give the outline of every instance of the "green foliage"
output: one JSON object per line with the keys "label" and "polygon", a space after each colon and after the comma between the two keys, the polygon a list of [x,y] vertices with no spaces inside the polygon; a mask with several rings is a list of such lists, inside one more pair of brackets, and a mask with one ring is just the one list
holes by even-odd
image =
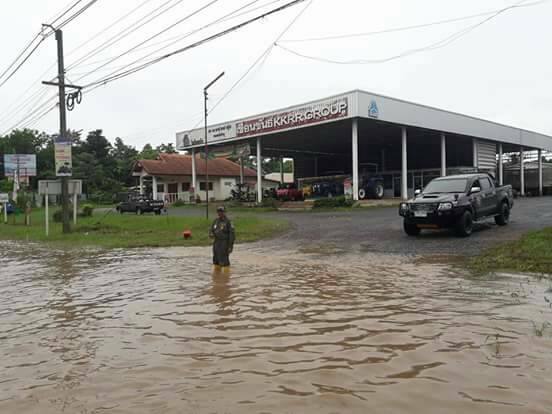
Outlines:
{"label": "green foliage", "polygon": [[348,198],[344,196],[338,196],[340,197],[324,198],[315,200],[314,204],[314,208],[329,208],[350,207],[354,205],[353,201]]}
{"label": "green foliage", "polygon": [[485,251],[480,255],[469,260],[468,264],[472,271],[479,273],[487,273],[504,270],[535,273],[552,274],[552,228],[546,228],[539,231],[530,232],[517,241],[505,243],[497,247]]}
{"label": "green foliage", "polygon": [[264,207],[269,208],[273,208],[275,209],[279,207],[280,203],[279,201],[274,198],[270,197],[264,197],[261,203],[261,206]]}
{"label": "green foliage", "polygon": [[52,218],[55,223],[61,223],[63,220],[63,213],[61,209],[58,209],[53,213]]}
{"label": "green foliage", "polygon": [[10,182],[6,179],[2,180],[0,180],[0,192],[4,193],[11,192],[13,189],[13,183]]}
{"label": "green foliage", "polygon": [[91,217],[93,214],[94,210],[94,206],[89,204],[86,204],[82,206],[82,210],[80,214],[81,217]]}
{"label": "green foliage", "polygon": [[174,207],[181,207],[186,205],[186,203],[182,200],[177,200],[171,205]]}

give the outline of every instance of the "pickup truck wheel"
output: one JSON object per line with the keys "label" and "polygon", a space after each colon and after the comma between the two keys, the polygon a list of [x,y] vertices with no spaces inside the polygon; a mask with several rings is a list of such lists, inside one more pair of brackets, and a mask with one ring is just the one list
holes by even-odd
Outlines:
{"label": "pickup truck wheel", "polygon": [[161,215],[161,210],[155,210],[155,215]]}
{"label": "pickup truck wheel", "polygon": [[503,202],[500,207],[500,214],[496,216],[495,217],[495,223],[500,226],[504,226],[508,224],[510,216],[510,209],[507,203]]}
{"label": "pickup truck wheel", "polygon": [[359,192],[358,195],[360,200],[364,200],[365,199],[367,194],[366,195],[366,190],[362,188],[360,190],[359,188]]}
{"label": "pickup truck wheel", "polygon": [[421,233],[421,229],[416,226],[416,225],[405,220],[403,224],[403,226],[405,233],[409,236],[417,236]]}
{"label": "pickup truck wheel", "polygon": [[473,217],[471,211],[465,211],[458,221],[456,225],[456,234],[460,237],[468,237],[472,234],[473,230]]}

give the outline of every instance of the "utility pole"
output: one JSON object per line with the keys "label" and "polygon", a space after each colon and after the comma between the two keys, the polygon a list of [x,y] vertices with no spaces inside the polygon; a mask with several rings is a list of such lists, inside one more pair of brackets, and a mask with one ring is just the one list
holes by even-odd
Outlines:
{"label": "utility pole", "polygon": [[[72,88],[80,90],[81,88],[77,86],[65,84],[65,70],[64,63],[63,40],[63,34],[62,30],[53,28],[53,26],[44,24],[43,26],[51,28],[55,33],[55,38],[57,42],[58,72],[58,82],[42,82],[43,84],[58,87],[59,99],[60,133],[57,143],[66,145],[70,148],[72,144],[71,139],[67,136],[66,113],[66,87]],[[63,233],[68,234],[71,230],[70,217],[69,194],[68,181],[72,171],[66,172],[59,174],[56,170],[56,175],[61,175],[62,199],[62,211]],[[69,149],[68,153],[70,156],[71,152]]]}
{"label": "utility pole", "polygon": [[208,100],[208,89],[221,78],[226,74],[223,72],[220,74],[204,88],[204,130],[205,152],[205,166],[206,184],[205,182],[206,190],[206,215],[207,221],[209,218],[209,184],[208,161],[208,108],[207,104]]}

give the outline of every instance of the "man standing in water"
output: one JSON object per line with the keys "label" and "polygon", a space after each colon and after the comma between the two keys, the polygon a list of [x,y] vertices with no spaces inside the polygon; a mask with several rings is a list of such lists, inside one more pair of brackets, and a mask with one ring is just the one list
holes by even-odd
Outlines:
{"label": "man standing in water", "polygon": [[213,248],[213,264],[216,266],[226,267],[230,266],[229,256],[232,252],[235,239],[235,233],[234,228],[231,222],[226,216],[225,207],[222,206],[217,208],[218,218],[213,223],[209,232],[209,237],[214,239]]}

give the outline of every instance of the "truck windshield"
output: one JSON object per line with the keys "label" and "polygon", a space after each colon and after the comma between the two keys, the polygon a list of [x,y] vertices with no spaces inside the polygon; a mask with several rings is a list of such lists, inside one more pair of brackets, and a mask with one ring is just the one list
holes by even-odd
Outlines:
{"label": "truck windshield", "polygon": [[424,193],[461,193],[466,191],[467,183],[467,179],[459,179],[444,179],[434,180],[429,183],[424,190]]}

